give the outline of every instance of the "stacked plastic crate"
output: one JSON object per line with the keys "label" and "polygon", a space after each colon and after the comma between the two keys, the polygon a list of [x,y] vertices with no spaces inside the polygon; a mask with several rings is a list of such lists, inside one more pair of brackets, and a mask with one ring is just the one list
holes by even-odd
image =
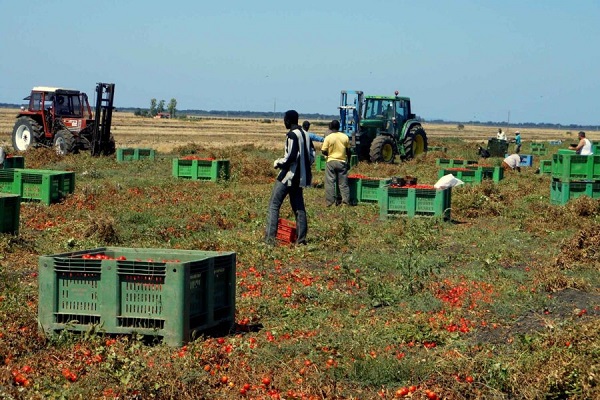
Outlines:
{"label": "stacked plastic crate", "polygon": [[595,199],[600,197],[600,155],[593,155],[585,156],[574,154],[563,154],[559,153],[553,155],[551,167],[552,171],[552,180],[550,190],[550,201],[554,204],[566,204],[569,200],[583,196],[588,196]]}

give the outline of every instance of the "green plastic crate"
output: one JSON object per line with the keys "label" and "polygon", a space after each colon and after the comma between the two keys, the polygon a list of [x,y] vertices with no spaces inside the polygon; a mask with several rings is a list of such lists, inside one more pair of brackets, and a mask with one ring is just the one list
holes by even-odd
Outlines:
{"label": "green plastic crate", "polygon": [[435,189],[399,188],[393,188],[387,185],[382,188],[379,200],[380,212],[380,218],[384,219],[391,215],[398,214],[408,215],[408,217],[421,216],[440,216],[447,220],[450,220],[451,202],[451,188],[441,190]]}
{"label": "green plastic crate", "polygon": [[548,151],[548,149],[544,147],[539,147],[533,148],[532,146],[531,150],[531,154],[534,155],[541,155],[539,156],[547,155]]}
{"label": "green plastic crate", "polygon": [[145,160],[155,160],[155,150],[147,148],[117,148],[117,161],[120,162],[130,161]]}
{"label": "green plastic crate", "polygon": [[25,168],[24,165],[24,157],[22,156],[9,156],[7,157],[6,157],[2,166],[3,169],[16,168]]}
{"label": "green plastic crate", "polygon": [[469,168],[464,167],[459,169],[449,168],[445,168],[440,170],[438,176],[440,178],[448,174],[451,174],[465,183],[478,184],[482,182],[483,178],[483,171],[479,169],[475,169]]}
{"label": "green plastic crate", "polygon": [[195,180],[208,180],[213,181],[228,180],[230,175],[230,167],[229,160],[214,160],[180,159],[174,158],[172,164],[172,173],[174,177],[181,178],[185,178]]}
{"label": "green plastic crate", "polygon": [[488,146],[487,150],[489,151],[491,157],[502,157],[508,150],[509,145],[508,141],[504,140],[500,140],[495,138],[492,138],[488,140]]}
{"label": "green plastic crate", "polygon": [[[316,171],[325,171],[326,167],[326,164],[327,160],[325,156],[321,154],[318,154],[315,159],[315,167]],[[358,165],[358,156],[356,155],[351,155],[350,158],[350,168],[354,167],[354,166]]]}
{"label": "green plastic crate", "polygon": [[591,141],[592,147],[592,153],[595,155],[600,155],[600,141]]}
{"label": "green plastic crate", "polygon": [[18,234],[19,230],[21,197],[17,195],[5,193],[0,193],[0,233],[5,233]]}
{"label": "green plastic crate", "polygon": [[439,158],[437,159],[436,160],[436,165],[442,167],[449,168],[456,167],[460,167],[472,164],[476,164],[477,162],[476,160],[456,159],[451,159]]}
{"label": "green plastic crate", "polygon": [[[198,333],[215,329],[229,329],[233,325],[235,310],[235,273],[236,253],[227,252],[107,247],[53,255],[39,256],[39,291],[38,320],[46,332],[65,330],[86,331],[95,326],[109,334],[137,334],[159,337],[169,346],[178,346],[195,338]],[[83,258],[101,254],[110,259]]]}
{"label": "green plastic crate", "polygon": [[319,153],[316,157],[315,162],[315,167],[316,171],[324,171],[326,167],[326,158],[324,155],[320,154]]}
{"label": "green plastic crate", "polygon": [[482,179],[488,179],[494,182],[498,182],[504,178],[504,169],[499,166],[486,166],[472,165],[468,165],[464,168],[472,169],[476,169],[481,171],[482,175]]}
{"label": "green plastic crate", "polygon": [[576,151],[575,150],[567,149],[558,149],[557,152],[557,154],[570,155],[576,155]]}
{"label": "green plastic crate", "polygon": [[447,147],[437,146],[428,146],[428,147],[427,151],[430,152],[438,151],[441,152],[447,152]]}
{"label": "green plastic crate", "polygon": [[552,172],[552,160],[540,160],[540,174],[551,174]]}
{"label": "green plastic crate", "polygon": [[[349,177],[348,181],[350,192],[350,204],[356,204],[359,202],[378,202],[381,189],[390,183],[392,179],[362,178],[355,178]],[[339,193],[339,190],[335,190]]]}
{"label": "green plastic crate", "polygon": [[531,142],[530,144],[530,148],[533,150],[534,149],[546,148],[545,143],[539,142]]}
{"label": "green plastic crate", "polygon": [[8,169],[6,170],[0,170],[0,191],[2,192],[20,195],[22,200],[27,201],[39,201],[47,205],[60,201],[65,196],[74,192],[75,184],[75,173],[67,171],[44,170],[24,169]]}
{"label": "green plastic crate", "polygon": [[0,192],[14,194],[20,194],[20,182],[15,181],[15,169],[0,169]]}
{"label": "green plastic crate", "polygon": [[593,199],[600,199],[600,182],[572,182],[552,181],[550,188],[550,200],[552,204],[557,204],[564,205],[570,200],[583,196],[587,196]]}
{"label": "green plastic crate", "polygon": [[552,177],[563,182],[589,180],[600,180],[600,155],[593,155],[585,156],[573,154],[554,154],[552,160]]}

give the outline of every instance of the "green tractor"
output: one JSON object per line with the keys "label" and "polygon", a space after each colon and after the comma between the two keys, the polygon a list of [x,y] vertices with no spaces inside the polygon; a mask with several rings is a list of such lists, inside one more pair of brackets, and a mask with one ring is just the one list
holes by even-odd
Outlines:
{"label": "green tractor", "polygon": [[394,96],[365,96],[362,91],[342,91],[340,105],[340,130],[350,137],[354,152],[358,157],[359,161],[365,161],[387,163],[393,163],[397,154],[403,160],[409,160],[422,153],[427,151],[427,137],[424,129],[411,111],[410,98],[398,96],[398,90]]}

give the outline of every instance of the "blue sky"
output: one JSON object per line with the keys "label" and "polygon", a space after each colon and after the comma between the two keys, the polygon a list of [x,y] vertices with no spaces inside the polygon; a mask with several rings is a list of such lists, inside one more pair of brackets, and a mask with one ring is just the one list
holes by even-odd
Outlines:
{"label": "blue sky", "polygon": [[70,87],[92,93],[96,82],[115,82],[115,106],[148,108],[151,98],[178,101],[178,109],[281,111],[292,108],[302,113],[336,114],[341,90],[363,90],[366,94],[385,95],[397,91],[412,98],[413,111],[422,117],[464,121],[506,121],[510,113],[510,122],[545,122],[567,124],[600,125],[600,0],[560,0],[527,1],[423,0],[315,1],[287,2],[260,0],[248,1],[128,1],[106,0],[100,2],[31,0],[27,2],[0,0],[0,103],[20,103],[34,85]]}

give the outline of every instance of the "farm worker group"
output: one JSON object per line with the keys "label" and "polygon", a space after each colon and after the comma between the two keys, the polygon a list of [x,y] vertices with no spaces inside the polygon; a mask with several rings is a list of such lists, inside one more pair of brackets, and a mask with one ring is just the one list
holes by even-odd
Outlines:
{"label": "farm worker group", "polygon": [[[275,160],[273,165],[279,172],[273,187],[268,207],[265,237],[265,242],[270,245],[276,244],[280,210],[285,198],[289,196],[290,204],[296,220],[297,237],[296,244],[305,245],[308,226],[303,193],[303,188],[311,186],[312,176],[311,167],[315,160],[315,150],[311,136],[317,136],[309,132],[310,125],[309,121],[304,121],[302,127],[298,126],[299,116],[296,110],[287,110],[284,115],[284,124],[287,130],[283,157]],[[350,196],[348,182],[348,173],[350,162],[350,145],[348,136],[339,130],[340,126],[339,120],[332,120],[329,125],[330,133],[323,139],[322,152],[327,158],[326,168],[325,187],[327,207],[335,204],[350,205]],[[341,196],[341,201],[337,201],[335,188],[337,183]]]}

